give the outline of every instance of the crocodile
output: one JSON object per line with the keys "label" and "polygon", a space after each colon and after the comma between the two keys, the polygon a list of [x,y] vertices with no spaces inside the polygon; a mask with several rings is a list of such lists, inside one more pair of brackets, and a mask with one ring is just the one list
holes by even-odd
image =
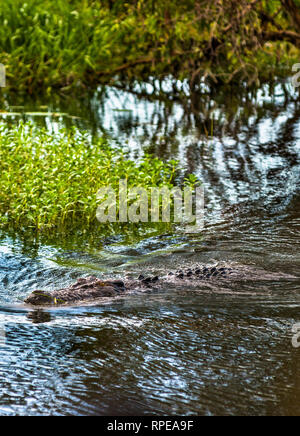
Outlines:
{"label": "crocodile", "polygon": [[248,267],[242,267],[238,268],[222,266],[197,265],[192,268],[187,268],[168,273],[160,277],[156,275],[148,276],[141,275],[136,279],[127,278],[124,280],[116,279],[102,280],[95,276],[91,276],[79,278],[76,282],[62,289],[51,291],[35,290],[24,300],[26,304],[43,306],[46,305],[62,305],[71,304],[88,300],[96,300],[105,297],[113,298],[137,290],[146,292],[152,289],[161,289],[173,286],[177,287],[181,284],[196,288],[202,285],[219,282],[234,281],[248,281],[250,277],[253,280],[274,280],[284,278],[290,278],[295,277],[277,273],[269,273],[263,270],[258,270]]}

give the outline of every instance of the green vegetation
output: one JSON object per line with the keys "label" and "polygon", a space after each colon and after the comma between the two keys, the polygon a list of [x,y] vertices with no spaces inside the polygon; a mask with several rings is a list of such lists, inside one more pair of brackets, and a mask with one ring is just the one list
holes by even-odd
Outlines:
{"label": "green vegetation", "polygon": [[[4,124],[0,124],[0,221],[2,229],[14,229],[18,230],[31,229],[41,232],[71,233],[78,229],[85,230],[101,225],[96,219],[97,202],[96,193],[102,186],[110,186],[118,191],[120,179],[128,179],[128,186],[142,186],[146,188],[154,186],[174,186],[178,162],[172,161],[165,163],[157,158],[146,156],[138,163],[127,159],[121,149],[112,148],[104,138],[90,140],[88,135],[77,131],[62,131],[57,135],[38,129],[31,124],[25,123],[10,129]],[[189,182],[194,185],[195,179],[191,175]],[[108,224],[101,224],[107,231]]]}
{"label": "green vegetation", "polygon": [[[176,95],[176,79],[188,79],[192,96],[197,79],[202,76],[213,84],[242,83],[248,93],[250,84],[266,80],[270,83],[273,77],[291,75],[290,66],[300,60],[300,0],[228,0],[207,2],[203,0],[163,0],[159,2],[146,0],[111,1],[87,0],[7,0],[0,3],[0,62],[6,65],[7,86],[2,93],[14,100],[14,92],[38,95],[46,91],[53,96],[58,88],[64,96],[69,91],[80,90],[82,95],[88,96],[90,90],[101,82],[129,87],[136,81],[162,79],[167,76],[175,79],[170,97]],[[85,133],[62,131],[57,136],[24,123],[12,128],[2,123],[0,127],[0,188],[0,223],[4,229],[35,229],[41,232],[51,230],[66,232],[73,228],[88,228],[95,225],[97,203],[95,194],[100,187],[110,185],[115,188],[120,178],[128,178],[130,185],[154,186],[173,185],[176,171],[176,162],[167,163],[147,156],[138,163],[128,160],[121,148],[112,148],[104,137],[91,140]],[[209,118],[205,133],[217,127]],[[190,183],[196,183],[191,176]]]}
{"label": "green vegetation", "polygon": [[256,83],[275,75],[289,75],[291,65],[300,59],[300,0],[232,0],[216,1],[190,0],[186,1],[172,0],[151,1],[147,0],[110,1],[74,0],[7,0],[0,3],[0,61],[6,65],[8,88],[34,93],[55,88],[82,88],[102,82],[110,82],[118,78],[128,80],[146,78],[151,76],[160,77],[171,74],[178,79],[189,78],[191,85],[200,76],[208,78],[214,83],[245,80],[249,83]]}

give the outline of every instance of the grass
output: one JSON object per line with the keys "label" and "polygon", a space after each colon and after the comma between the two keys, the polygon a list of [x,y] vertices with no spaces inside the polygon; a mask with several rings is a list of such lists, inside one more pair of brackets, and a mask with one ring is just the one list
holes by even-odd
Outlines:
{"label": "grass", "polygon": [[174,185],[178,167],[176,161],[164,162],[159,159],[146,155],[138,162],[128,159],[121,148],[112,148],[106,139],[100,137],[92,140],[87,133],[81,133],[77,130],[63,130],[56,134],[41,130],[29,123],[22,123],[14,127],[9,127],[3,123],[0,128],[0,226],[4,229],[14,229],[18,230],[31,229],[40,233],[56,232],[65,234],[76,229],[86,230],[98,225],[107,229],[107,225],[98,223],[96,219],[97,200],[96,193],[102,186],[111,186],[118,191],[119,179],[128,179],[128,186],[142,186],[146,188],[165,185],[170,187]]}

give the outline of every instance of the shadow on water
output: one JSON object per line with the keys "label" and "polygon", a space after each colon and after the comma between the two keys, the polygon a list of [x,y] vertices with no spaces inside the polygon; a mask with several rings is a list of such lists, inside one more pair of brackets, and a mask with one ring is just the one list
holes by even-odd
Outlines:
{"label": "shadow on water", "polygon": [[[104,415],[123,414],[257,414],[299,414],[300,381],[298,368],[299,350],[292,346],[292,326],[300,321],[299,192],[300,158],[300,116],[299,95],[286,83],[267,85],[258,90],[213,90],[202,84],[191,93],[187,83],[154,81],[150,83],[100,89],[89,98],[70,100],[66,97],[20,101],[8,97],[3,106],[2,118],[12,123],[20,119],[29,119],[54,131],[63,126],[87,129],[91,135],[104,134],[123,146],[134,159],[149,151],[164,159],[179,159],[186,171],[193,172],[204,182],[206,202],[206,226],[202,235],[184,233],[180,227],[162,234],[137,235],[72,236],[66,241],[2,233],[0,249],[0,414]],[[178,265],[223,261],[295,276],[294,279],[259,281],[249,280],[241,282],[224,292],[208,292],[203,288],[191,291],[182,287],[145,295],[132,295],[102,305],[34,310],[22,304],[23,297],[36,288],[51,289],[60,287],[85,274],[122,276],[126,273],[135,276],[146,269],[155,272],[166,272]]]}

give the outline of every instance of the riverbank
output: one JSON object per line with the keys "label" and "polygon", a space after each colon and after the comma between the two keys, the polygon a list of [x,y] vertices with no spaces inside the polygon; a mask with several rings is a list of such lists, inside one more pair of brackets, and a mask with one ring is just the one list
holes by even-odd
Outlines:
{"label": "riverbank", "polygon": [[167,0],[158,3],[145,1],[114,2],[103,1],[100,8],[98,2],[50,0],[41,3],[35,0],[8,0],[0,4],[0,19],[3,24],[0,30],[0,62],[6,66],[7,89],[25,93],[54,92],[58,89],[63,92],[87,89],[100,83],[114,82],[117,78],[128,82],[153,76],[160,78],[170,75],[179,79],[189,78],[191,86],[201,76],[215,84],[235,81],[258,84],[275,76],[286,77],[290,75],[292,64],[299,62],[300,21],[291,8],[285,5],[291,1],[249,2],[245,0],[238,2],[227,1],[218,3],[178,2]]}

